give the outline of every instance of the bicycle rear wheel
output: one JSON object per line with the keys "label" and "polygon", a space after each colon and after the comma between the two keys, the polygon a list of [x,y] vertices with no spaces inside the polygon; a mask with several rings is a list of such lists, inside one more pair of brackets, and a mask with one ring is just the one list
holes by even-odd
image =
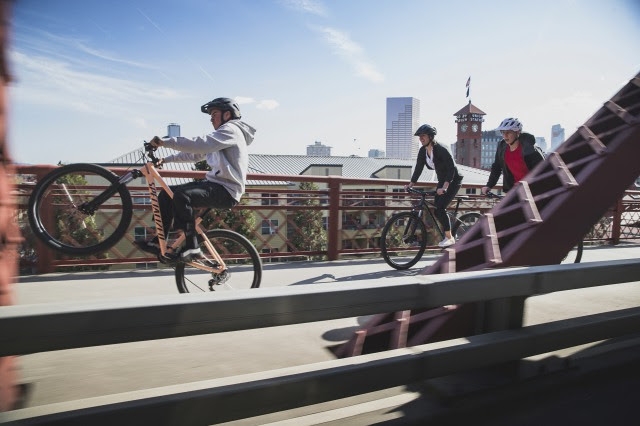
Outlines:
{"label": "bicycle rear wheel", "polygon": [[[256,288],[260,286],[262,274],[262,263],[258,252],[249,240],[243,236],[233,231],[221,229],[207,231],[206,237],[223,259],[227,269],[219,274],[210,273],[181,262],[177,264],[175,271],[175,277],[178,290],[182,293],[191,293]],[[217,265],[202,241],[200,247],[204,256],[205,260],[199,262],[208,266]]]}
{"label": "bicycle rear wheel", "polygon": [[461,215],[457,220],[452,221],[452,234],[457,241],[477,222],[481,219],[482,215],[478,213],[473,212]]}
{"label": "bicycle rear wheel", "polygon": [[[85,255],[94,254],[108,249],[114,245],[122,238],[129,226],[132,216],[132,202],[130,194],[125,185],[120,185],[118,176],[103,167],[93,164],[70,164],[54,170],[42,178],[34,188],[29,200],[28,213],[29,221],[34,234],[48,246],[57,251],[70,255]],[[103,193],[105,200],[93,206],[87,204]],[[112,194],[105,192],[110,189]]]}
{"label": "bicycle rear wheel", "polygon": [[411,212],[402,212],[392,216],[383,228],[381,236],[381,252],[384,259],[391,267],[401,270],[410,268],[420,260],[426,248],[427,242],[427,233],[423,222],[417,215]]}

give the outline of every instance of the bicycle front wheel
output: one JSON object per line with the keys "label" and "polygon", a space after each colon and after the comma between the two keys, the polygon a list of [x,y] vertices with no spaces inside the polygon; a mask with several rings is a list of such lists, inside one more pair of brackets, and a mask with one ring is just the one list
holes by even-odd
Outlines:
{"label": "bicycle front wheel", "polygon": [[107,250],[118,242],[124,235],[129,226],[132,216],[132,202],[130,194],[125,185],[120,184],[118,176],[103,167],[92,164],[70,164],[54,170],[42,178],[34,188],[29,199],[28,214],[30,224],[34,234],[50,248],[68,255],[88,255]]}
{"label": "bicycle front wheel", "polygon": [[583,240],[580,240],[574,249],[569,252],[561,262],[562,263],[580,263],[583,253],[583,244],[584,246]]}
{"label": "bicycle front wheel", "polygon": [[411,212],[402,212],[392,216],[384,227],[381,236],[381,252],[384,259],[391,267],[401,270],[410,268],[420,260],[425,251],[427,243],[427,233],[423,222],[417,215]]}
{"label": "bicycle front wheel", "polygon": [[[207,231],[206,237],[211,244],[223,259],[226,265],[226,269],[220,273],[207,272],[185,263],[178,263],[175,270],[175,276],[178,289],[181,293],[191,293],[256,288],[260,286],[262,275],[262,263],[258,252],[249,240],[243,236],[233,231],[221,229]],[[218,266],[202,240],[200,247],[205,259],[197,262],[207,266]]]}
{"label": "bicycle front wheel", "polygon": [[481,219],[482,215],[478,213],[473,212],[461,215],[458,219],[452,222],[452,233],[455,239],[458,240],[477,222]]}

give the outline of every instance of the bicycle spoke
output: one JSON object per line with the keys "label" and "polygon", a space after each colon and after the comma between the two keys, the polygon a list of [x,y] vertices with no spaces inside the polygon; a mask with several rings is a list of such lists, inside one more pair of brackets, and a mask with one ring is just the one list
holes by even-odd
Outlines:
{"label": "bicycle spoke", "polygon": [[[90,255],[110,248],[123,236],[130,222],[132,213],[131,198],[126,187],[117,187],[118,179],[113,173],[99,166],[84,164],[74,164],[56,169],[39,181],[30,198],[29,207],[29,219],[35,235],[52,248],[70,255]],[[88,204],[109,187],[117,188],[107,200],[89,208]]]}
{"label": "bicycle spoke", "polygon": [[381,249],[383,257],[388,264],[397,269],[406,269],[412,266],[419,261],[426,248],[427,240],[427,235],[424,225],[420,219],[408,212],[404,212],[393,216],[384,227],[381,238]]}

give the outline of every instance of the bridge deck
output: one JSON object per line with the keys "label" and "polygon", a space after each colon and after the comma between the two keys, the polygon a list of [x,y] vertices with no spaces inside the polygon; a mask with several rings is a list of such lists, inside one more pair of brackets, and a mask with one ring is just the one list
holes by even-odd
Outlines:
{"label": "bridge deck", "polygon": [[[340,320],[235,332],[69,350],[22,356],[19,360],[21,382],[29,384],[28,407],[153,387],[171,385],[293,366],[334,359],[327,347],[344,342],[366,318],[348,318]],[[176,293],[172,270],[119,272],[55,274],[22,278],[16,286],[17,303],[24,304],[113,299]],[[380,259],[369,259],[279,264],[265,264],[263,287],[301,285],[321,285],[328,282],[350,282],[360,280],[377,280],[404,282],[436,260],[438,256],[429,256],[409,271],[394,271]],[[525,323],[529,325],[640,305],[640,287],[636,282],[571,292],[556,293],[530,298],[527,303]],[[622,244],[615,247],[605,246],[586,248],[582,262],[639,258],[640,245]],[[380,419],[388,415],[386,407],[403,405],[416,398],[414,393],[404,390],[391,390],[375,395],[363,396],[355,402],[362,410],[375,411],[370,405],[362,405],[370,399],[381,405]],[[585,350],[585,348],[573,348],[554,355],[561,357]],[[333,407],[327,408],[326,416],[340,416]],[[277,414],[270,418],[277,421]]]}

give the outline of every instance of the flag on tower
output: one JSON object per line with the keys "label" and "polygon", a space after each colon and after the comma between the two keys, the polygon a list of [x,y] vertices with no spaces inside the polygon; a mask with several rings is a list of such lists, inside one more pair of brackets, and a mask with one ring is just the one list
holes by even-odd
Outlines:
{"label": "flag on tower", "polygon": [[469,97],[470,83],[470,77],[469,75],[467,82],[466,81],[466,86],[467,90],[466,95],[467,99]]}

